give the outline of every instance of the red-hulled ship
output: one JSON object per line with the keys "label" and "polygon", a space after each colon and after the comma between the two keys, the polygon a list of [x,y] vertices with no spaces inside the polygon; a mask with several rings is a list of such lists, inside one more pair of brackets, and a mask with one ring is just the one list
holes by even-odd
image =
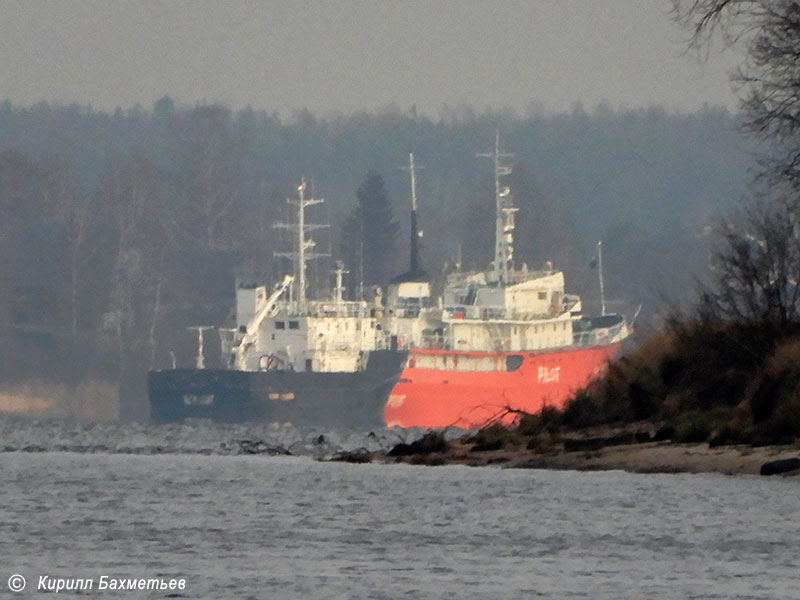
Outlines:
{"label": "red-hulled ship", "polygon": [[[592,377],[601,372],[606,361],[615,355],[619,348],[618,343],[588,348],[569,348],[555,351],[512,353],[445,352],[434,350],[415,350],[409,363],[392,392],[385,410],[387,425],[438,427],[452,425],[468,428],[496,420],[505,423],[513,422],[518,413],[509,412],[508,408],[535,414],[546,406],[561,407],[570,394],[582,386]],[[494,362],[495,369],[491,371],[459,370],[459,364],[469,363],[474,360]]]}
{"label": "red-hulled ship", "polygon": [[416,245],[416,201],[413,156],[410,163],[412,186],[411,270],[391,283],[387,305],[386,325],[396,345],[410,350],[406,366],[391,393],[384,412],[387,425],[407,427],[479,426],[495,420],[509,424],[521,411],[534,413],[546,406],[561,408],[572,393],[603,371],[630,331],[623,317],[609,313],[591,319],[582,315],[580,297],[565,293],[563,273],[547,265],[540,271],[513,268],[514,212],[510,189],[500,182],[512,170],[504,161],[512,155],[500,151],[499,134],[492,154],[483,155],[493,159],[495,168],[496,226],[495,258],[489,271],[450,274],[441,300],[434,303],[426,276],[419,268]]}

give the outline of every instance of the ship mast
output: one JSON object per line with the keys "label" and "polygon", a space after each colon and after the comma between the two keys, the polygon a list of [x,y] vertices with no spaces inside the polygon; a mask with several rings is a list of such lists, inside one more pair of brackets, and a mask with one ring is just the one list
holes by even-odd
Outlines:
{"label": "ship mast", "polygon": [[308,232],[329,226],[321,224],[308,224],[305,220],[305,211],[306,207],[324,202],[323,198],[305,198],[306,183],[305,178],[301,178],[301,184],[297,186],[298,199],[288,198],[287,203],[297,206],[297,224],[277,223],[274,227],[292,230],[296,230],[297,245],[295,251],[289,252],[275,252],[274,256],[287,257],[293,259],[294,277],[298,288],[296,296],[299,310],[304,310],[307,298],[306,263],[312,259],[329,255],[325,253],[318,253],[311,251],[315,246],[314,240],[307,236]]}
{"label": "ship mast", "polygon": [[493,279],[503,283],[510,283],[510,275],[513,270],[513,245],[514,213],[519,209],[514,207],[510,188],[501,184],[501,178],[510,174],[513,170],[509,164],[505,164],[505,160],[514,157],[511,153],[502,152],[500,148],[500,136],[498,128],[496,135],[494,151],[490,153],[481,153],[476,156],[490,158],[494,161],[495,181],[496,216],[496,237],[493,263]]}
{"label": "ship mast", "polygon": [[412,277],[417,277],[425,274],[420,270],[418,240],[419,236],[416,209],[417,211],[416,182],[416,169],[425,167],[415,165],[413,153],[409,153],[409,165],[400,169],[410,172],[412,210],[411,215],[410,249],[410,264],[409,275]]}

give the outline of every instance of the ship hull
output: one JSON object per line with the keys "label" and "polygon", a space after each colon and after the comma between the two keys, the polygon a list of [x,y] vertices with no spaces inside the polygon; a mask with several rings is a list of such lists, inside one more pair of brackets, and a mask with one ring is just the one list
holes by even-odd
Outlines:
{"label": "ship hull", "polygon": [[299,427],[312,426],[339,427],[381,427],[384,423],[383,410],[392,389],[402,372],[408,353],[384,350],[371,352],[364,370],[352,373],[334,372],[259,371],[255,372],[217,369],[174,369],[149,372],[148,383],[151,422],[179,422],[189,419],[204,419],[219,422],[289,422]]}
{"label": "ship hull", "polygon": [[536,413],[546,406],[561,408],[574,392],[605,371],[609,360],[619,352],[620,343],[606,345],[533,352],[466,352],[443,350],[412,350],[406,367],[391,393],[384,412],[386,425],[406,427],[441,427],[454,426],[470,428],[496,421],[509,424],[522,412]]}

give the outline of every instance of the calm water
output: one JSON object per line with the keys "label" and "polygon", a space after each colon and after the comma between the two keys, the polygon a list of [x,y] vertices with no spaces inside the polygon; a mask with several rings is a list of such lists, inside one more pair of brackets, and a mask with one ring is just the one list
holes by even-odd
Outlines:
{"label": "calm water", "polygon": [[[203,426],[172,428],[120,427],[82,427],[0,421],[1,472],[0,501],[0,585],[4,597],[36,597],[37,577],[184,577],[186,598],[387,598],[798,598],[798,479],[680,475],[632,475],[619,472],[584,473],[457,467],[423,467],[321,463],[312,459],[330,439],[349,447],[377,445],[398,436],[394,432],[328,434],[323,445],[310,433]],[[236,440],[258,437],[294,447],[301,457],[235,456]],[[94,591],[80,592],[93,597],[163,598],[176,592]],[[5,584],[12,572],[26,576],[29,588],[12,596]]]}

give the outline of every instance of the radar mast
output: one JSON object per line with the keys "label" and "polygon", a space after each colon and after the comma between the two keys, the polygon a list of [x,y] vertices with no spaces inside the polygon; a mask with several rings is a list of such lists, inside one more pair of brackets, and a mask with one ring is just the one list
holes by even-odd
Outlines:
{"label": "radar mast", "polygon": [[495,146],[493,152],[477,154],[477,156],[492,159],[494,164],[496,212],[496,238],[492,272],[494,280],[504,283],[509,283],[513,269],[513,233],[515,225],[515,214],[519,208],[514,207],[510,187],[503,185],[500,179],[512,173],[512,167],[504,161],[513,157],[513,154],[501,151],[499,128],[496,132]]}

